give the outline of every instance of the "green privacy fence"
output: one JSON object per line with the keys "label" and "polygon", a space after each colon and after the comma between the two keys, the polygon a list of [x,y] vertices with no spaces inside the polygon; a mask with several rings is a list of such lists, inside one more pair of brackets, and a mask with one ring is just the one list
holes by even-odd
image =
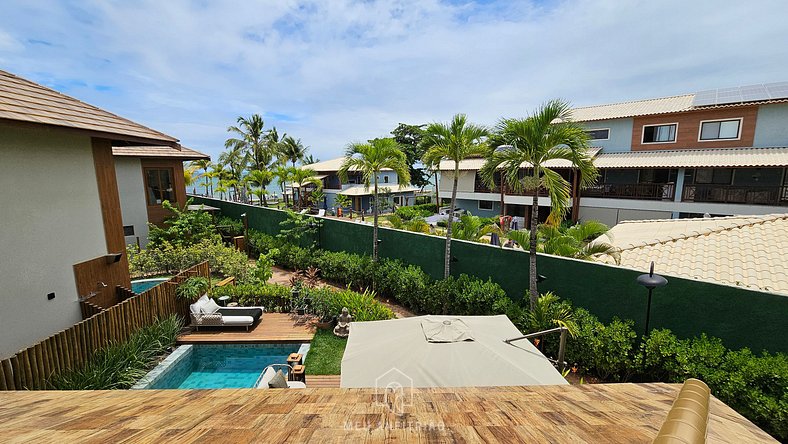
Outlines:
{"label": "green privacy fence", "polygon": [[[748,347],[756,351],[788,352],[788,297],[736,287],[667,276],[669,282],[666,287],[655,290],[651,310],[650,326],[654,328],[670,328],[678,337],[692,337],[702,333],[721,338],[729,348]],[[547,279],[539,285],[540,292],[552,291],[576,305],[588,309],[606,323],[614,317],[634,320],[638,333],[644,329],[647,298],[646,290],[635,283],[636,278],[641,272],[613,266],[552,256],[539,255],[538,270]],[[514,299],[521,299],[528,288],[528,256],[526,252],[455,240],[452,244],[452,275],[463,273],[495,281]],[[439,237],[382,228],[379,233],[381,257],[394,258],[419,266],[436,279],[443,277],[445,239]],[[372,225],[325,219],[317,240],[323,249],[371,255]],[[279,222],[287,218],[284,211],[196,197],[194,203],[203,203],[220,208],[223,214],[237,218],[243,213],[248,213],[250,227],[271,234],[276,234],[280,229]]]}

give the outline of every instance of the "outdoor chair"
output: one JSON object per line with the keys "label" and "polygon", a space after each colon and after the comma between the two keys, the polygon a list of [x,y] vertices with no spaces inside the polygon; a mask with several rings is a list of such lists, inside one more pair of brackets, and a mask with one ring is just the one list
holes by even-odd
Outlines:
{"label": "outdoor chair", "polygon": [[[289,364],[271,364],[265,368],[254,387],[258,389],[270,389],[269,384],[276,374],[276,368],[278,367],[287,368],[288,374],[294,370]],[[306,388],[306,384],[304,382],[287,380],[287,388]]]}
{"label": "outdoor chair", "polygon": [[264,307],[219,307],[219,305],[205,294],[194,303],[190,305],[190,310],[191,326],[197,330],[201,327],[245,327],[247,331],[258,322],[262,320],[262,316],[265,310]]}

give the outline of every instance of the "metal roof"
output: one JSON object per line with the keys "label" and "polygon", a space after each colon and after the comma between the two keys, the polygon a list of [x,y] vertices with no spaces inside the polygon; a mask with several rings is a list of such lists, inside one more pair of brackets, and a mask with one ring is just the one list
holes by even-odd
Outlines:
{"label": "metal roof", "polygon": [[182,160],[187,160],[210,159],[209,155],[184,147],[180,149],[168,146],[124,146],[122,147],[113,147],[113,156],[128,157],[166,158],[178,158]]}
{"label": "metal roof", "polygon": [[649,269],[651,261],[655,262],[658,273],[694,278],[788,294],[788,248],[788,237],[780,234],[788,232],[788,214],[710,218],[628,221],[622,222],[612,228],[607,235],[599,238],[598,242],[607,242],[621,249],[621,265],[645,271]]}
{"label": "metal roof", "polygon": [[[460,161],[459,169],[462,171],[465,170],[478,170],[482,168],[486,161],[486,158],[473,158]],[[571,168],[572,166],[571,162],[563,159],[555,159],[546,162],[544,166],[550,168]],[[454,171],[454,161],[450,160],[442,160],[440,163],[440,171]],[[588,149],[589,156],[593,158],[595,156],[600,152],[602,148],[596,147],[592,147]],[[531,168],[531,163],[523,163],[522,168]]]}
{"label": "metal roof", "polygon": [[616,119],[620,118],[688,111],[692,109],[694,94],[688,94],[668,97],[618,103],[585,107],[575,108],[571,111],[571,120],[580,122],[584,121]]}
{"label": "metal roof", "polygon": [[594,165],[598,168],[655,168],[730,167],[781,167],[788,166],[788,147],[775,147],[771,148],[734,148],[696,149],[641,151],[618,153],[601,153],[594,158]]}
{"label": "metal roof", "polygon": [[177,145],[177,139],[106,111],[4,71],[0,70],[0,119],[88,130],[113,135],[122,140],[147,141],[168,145]]}

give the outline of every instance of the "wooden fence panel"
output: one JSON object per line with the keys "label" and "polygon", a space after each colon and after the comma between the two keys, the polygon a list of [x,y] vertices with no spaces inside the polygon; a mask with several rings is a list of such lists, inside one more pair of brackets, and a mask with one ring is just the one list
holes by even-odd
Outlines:
{"label": "wooden fence panel", "polygon": [[0,362],[0,390],[25,390],[46,389],[49,381],[54,375],[83,367],[91,358],[94,352],[111,344],[125,341],[137,330],[173,314],[188,319],[188,301],[179,300],[176,296],[177,285],[192,276],[211,277],[208,263],[204,262],[179,273],[170,280],[139,295],[124,287],[116,287],[117,299],[123,301],[105,309],[89,302],[80,303],[84,320]]}

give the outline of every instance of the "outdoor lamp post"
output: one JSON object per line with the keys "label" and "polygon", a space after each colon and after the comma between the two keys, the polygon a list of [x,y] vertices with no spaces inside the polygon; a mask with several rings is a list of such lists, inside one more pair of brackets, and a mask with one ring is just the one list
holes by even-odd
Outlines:
{"label": "outdoor lamp post", "polygon": [[652,260],[649,273],[638,276],[636,280],[638,284],[648,288],[648,302],[646,314],[646,323],[644,336],[648,334],[649,330],[650,312],[652,296],[652,292],[654,288],[666,286],[668,282],[664,277],[654,274],[654,263]]}

